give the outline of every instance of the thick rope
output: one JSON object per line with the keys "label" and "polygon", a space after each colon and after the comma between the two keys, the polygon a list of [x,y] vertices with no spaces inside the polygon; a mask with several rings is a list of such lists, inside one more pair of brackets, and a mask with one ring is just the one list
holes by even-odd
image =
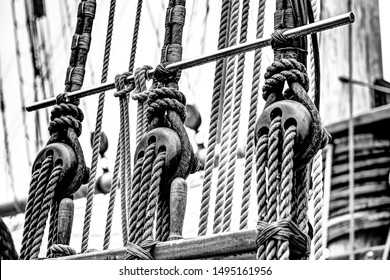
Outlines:
{"label": "thick rope", "polygon": [[[216,63],[213,92],[210,119],[209,133],[205,164],[205,172],[202,191],[200,215],[198,230],[198,235],[206,235],[209,213],[210,196],[212,183],[215,155],[215,151],[217,140],[218,121],[220,96],[223,87],[224,67],[225,69],[224,60],[218,60]],[[229,8],[230,4],[230,0],[223,0],[222,5],[221,12],[220,27],[218,43],[218,49],[226,48],[226,43],[228,32]]]}
{"label": "thick rope", "polygon": [[51,207],[53,200],[58,181],[62,173],[62,163],[53,168],[48,183],[44,197],[38,220],[37,230],[35,231],[34,236],[32,240],[32,244],[30,245],[31,249],[31,253],[30,254],[32,259],[37,258],[40,251],[41,246],[47,219],[48,219],[50,207]]}
{"label": "thick rope", "polygon": [[[294,154],[293,147],[294,147],[297,128],[295,125],[291,125],[286,129],[284,137],[283,145],[281,173],[281,177],[280,204],[280,219],[282,220],[291,218],[291,204],[292,200],[293,178],[293,160]],[[289,247],[290,247],[289,241],[279,241],[278,244],[277,260],[285,260],[289,259],[290,253]]]}
{"label": "thick rope", "polygon": [[30,255],[30,251],[31,249],[29,245],[31,244],[35,228],[37,224],[37,220],[43,197],[45,191],[45,187],[49,178],[52,166],[53,156],[51,155],[44,160],[40,169],[38,178],[34,177],[35,173],[34,171],[30,187],[29,196],[26,208],[25,219],[20,258],[23,259],[28,259]]}
{"label": "thick rope", "polygon": [[144,240],[148,239],[152,239],[153,225],[156,213],[158,198],[160,191],[160,187],[161,177],[166,156],[166,151],[159,153],[156,158],[153,164],[151,183],[149,192],[148,197],[148,201],[146,214],[144,227],[144,231],[142,239],[135,241],[138,243]]}
{"label": "thick rope", "polygon": [[134,68],[135,59],[136,55],[138,38],[139,29],[141,18],[142,10],[143,0],[138,0],[134,26],[133,33],[132,41],[131,52],[129,61],[129,65],[128,69],[130,73],[132,73]]}
{"label": "thick rope", "polygon": [[141,184],[140,197],[139,195],[138,206],[136,225],[135,238],[136,243],[142,238],[143,234],[142,228],[145,222],[145,218],[147,210],[148,202],[148,194],[151,184],[152,173],[154,161],[156,156],[155,151],[156,143],[150,143],[146,150],[142,167]]}
{"label": "thick rope", "polygon": [[[239,127],[240,123],[242,93],[244,77],[245,63],[245,53],[240,53],[238,57],[237,73],[235,85],[233,107],[231,124],[229,152],[226,193],[223,215],[223,225],[222,230],[223,232],[230,231],[231,218],[233,203],[233,195],[235,176],[235,171],[237,155]],[[239,43],[245,43],[247,38],[248,21],[250,4],[250,0],[244,0],[242,6],[241,19],[240,36]]]}
{"label": "thick rope", "polygon": [[313,235],[314,235],[313,239],[314,245],[314,256],[316,260],[321,259],[323,254],[323,228],[322,230],[323,216],[324,193],[323,188],[324,187],[323,180],[323,174],[322,170],[323,168],[322,149],[316,155],[313,162],[312,174],[312,178],[314,187],[313,196],[314,221],[314,230]]}
{"label": "thick rope", "polygon": [[[279,162],[279,153],[281,126],[281,116],[275,116],[271,123],[269,134],[269,140],[268,145],[269,149],[268,154],[268,166],[269,178],[268,187],[267,194],[268,192],[267,211],[267,222],[271,223],[276,221],[278,216],[277,206],[278,204],[278,187],[280,179]],[[267,260],[271,260],[276,258],[277,246],[276,242],[274,240],[270,240],[266,245],[266,250]]]}
{"label": "thick rope", "polygon": [[[247,228],[250,202],[250,196],[253,164],[253,155],[255,148],[254,137],[255,131],[254,133],[257,116],[257,109],[259,90],[261,65],[262,59],[262,49],[258,49],[255,51],[254,60],[250,104],[248,125],[247,140],[245,150],[245,157],[244,178],[242,199],[240,219],[240,230]],[[260,0],[258,9],[258,13],[256,34],[256,38],[261,38],[263,37],[265,9],[266,0]]]}
{"label": "thick rope", "polygon": [[130,182],[129,181],[127,176],[128,168],[128,161],[127,163],[128,156],[128,152],[129,144],[126,142],[129,141],[126,129],[126,115],[125,111],[126,111],[127,102],[125,99],[128,97],[124,96],[119,98],[120,107],[121,141],[120,169],[120,173],[121,205],[122,232],[123,242],[124,247],[127,243],[128,237],[128,219],[127,215],[128,211],[127,196],[127,187]]}
{"label": "thick rope", "polygon": [[59,202],[55,201],[54,202],[52,205],[50,213],[50,220],[48,240],[48,243],[47,247],[48,249],[53,245],[58,243],[57,239],[58,235],[58,229],[57,224],[58,226],[59,205]]}
{"label": "thick rope", "polygon": [[[256,166],[257,174],[256,172],[257,190],[257,195],[258,217],[258,221],[265,221],[267,213],[267,190],[266,173],[267,159],[268,135],[264,133],[260,138],[256,147]],[[265,245],[263,245],[258,248],[256,258],[262,260],[266,260],[265,249]]]}
{"label": "thick rope", "polygon": [[[86,209],[84,219],[84,224],[83,228],[82,241],[81,252],[85,252],[88,248],[88,244],[92,212],[94,192],[95,181],[100,145],[102,122],[105,96],[105,92],[101,92],[99,96],[97,115],[94,137],[93,138],[93,151],[90,175],[90,178],[87,189],[87,196]],[[110,7],[107,30],[105,48],[104,56],[103,61],[103,67],[101,79],[101,83],[105,83],[107,79],[110,55],[112,35],[113,31],[115,12],[116,0],[111,0]]]}
{"label": "thick rope", "polygon": [[[229,145],[229,135],[231,124],[232,105],[234,80],[236,57],[229,57],[227,63],[225,97],[224,95],[223,110],[222,127],[221,152],[218,171],[218,178],[214,216],[213,233],[218,233],[222,230],[223,207],[224,203],[226,182]],[[238,22],[239,14],[239,6],[240,4],[238,0],[232,2],[230,23],[229,46],[235,45],[237,41]]]}
{"label": "thick rope", "polygon": [[143,162],[143,156],[136,161],[134,168],[133,179],[133,185],[131,201],[131,207],[129,211],[130,220],[129,225],[130,226],[129,233],[129,242],[134,242],[135,236],[136,223],[137,217],[138,203],[140,195],[141,187],[142,166]]}
{"label": "thick rope", "polygon": [[16,260],[18,259],[18,255],[15,249],[14,243],[12,237],[12,236],[8,228],[2,219],[1,217],[0,220],[0,259],[3,260]]}

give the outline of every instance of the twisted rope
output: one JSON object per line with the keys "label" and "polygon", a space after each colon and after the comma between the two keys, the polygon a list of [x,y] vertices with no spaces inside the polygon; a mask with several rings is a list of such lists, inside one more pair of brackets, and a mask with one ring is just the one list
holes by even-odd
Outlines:
{"label": "twisted rope", "polygon": [[[198,236],[206,235],[207,231],[207,228],[209,212],[210,197],[212,182],[215,154],[215,149],[217,141],[217,137],[220,95],[223,90],[223,81],[225,65],[223,60],[218,60],[216,64],[211,108],[208,144],[206,155],[204,180],[203,182],[200,215],[198,230]],[[229,10],[230,2],[229,0],[223,0],[222,3],[220,25],[218,44],[218,49],[226,48],[226,43],[228,31]]]}
{"label": "twisted rope", "polygon": [[136,225],[135,239],[136,243],[142,238],[143,234],[142,228],[144,224],[147,209],[148,197],[148,193],[151,185],[151,181],[153,166],[154,161],[156,156],[155,151],[156,143],[151,143],[146,149],[142,167],[141,183],[141,187],[140,194],[138,202],[138,207]]}
{"label": "twisted rope", "polygon": [[132,99],[138,101],[137,110],[137,116],[136,139],[137,145],[146,131],[147,127],[146,114],[145,115],[146,109],[146,105],[145,101],[146,101],[148,96],[146,91],[147,89],[146,84],[147,76],[147,71],[152,68],[148,66],[144,66],[136,69],[135,72],[134,77],[135,89],[132,94]]}
{"label": "twisted rope", "polygon": [[[100,145],[102,122],[105,96],[105,92],[101,92],[99,96],[97,115],[94,137],[93,138],[93,151],[90,175],[90,178],[87,189],[87,194],[86,209],[84,219],[84,224],[83,229],[82,240],[81,253],[85,252],[88,248],[88,244],[92,212],[94,192],[95,181]],[[111,0],[106,37],[105,49],[104,53],[102,74],[101,79],[101,83],[105,83],[107,79],[109,64],[110,57],[111,43],[113,31],[115,12],[116,0]]]}
{"label": "twisted rope", "polygon": [[313,194],[314,222],[314,236],[313,240],[314,244],[314,256],[316,260],[321,259],[323,252],[323,228],[322,230],[323,214],[324,195],[323,186],[323,175],[322,168],[323,170],[322,155],[322,149],[315,155],[312,171],[312,177],[314,188]]}
{"label": "twisted rope", "polygon": [[160,193],[157,211],[157,215],[156,234],[156,240],[162,241],[166,241],[168,239],[169,235],[170,220],[169,219],[169,206],[167,200],[163,199],[162,198],[161,191],[160,189]]}
{"label": "twisted rope", "polygon": [[58,244],[52,244],[54,245],[50,246],[47,252],[47,257],[49,258],[53,258],[61,256],[68,256],[77,254],[76,250],[69,246],[70,245]]}
{"label": "twisted rope", "polygon": [[136,161],[134,169],[133,178],[133,185],[131,201],[131,207],[129,211],[130,222],[129,223],[130,228],[129,231],[129,242],[134,242],[137,216],[137,212],[139,203],[138,203],[140,195],[141,187],[142,166],[143,162],[143,156]]}
{"label": "twisted rope", "polygon": [[59,179],[62,174],[62,164],[61,164],[54,167],[50,175],[44,196],[44,197],[39,215],[37,227],[34,236],[31,240],[31,244],[28,246],[32,249],[30,255],[32,259],[37,258],[40,251],[41,246],[47,219],[49,215],[49,211],[52,204],[55,192],[57,185]]}
{"label": "twisted rope", "polygon": [[[258,221],[263,221],[266,219],[267,211],[267,190],[266,173],[267,159],[268,135],[264,133],[260,138],[256,147],[256,168],[257,194],[258,216]],[[258,249],[256,259],[266,260],[265,249],[265,245],[261,245]]]}
{"label": "twisted rope", "polygon": [[307,171],[308,173],[307,167],[301,169],[296,172],[296,185],[298,190],[297,197],[297,216],[296,220],[299,227],[303,232],[307,234],[308,232],[308,218],[307,214],[308,206],[308,188],[309,190],[308,184]]}
{"label": "twisted rope", "polygon": [[18,259],[18,255],[15,249],[14,243],[12,237],[12,236],[8,228],[2,219],[1,217],[0,220],[0,259],[3,260],[16,260]]}
{"label": "twisted rope", "polygon": [[124,108],[122,98],[120,98],[120,143],[121,141],[120,148],[120,188],[121,210],[122,237],[124,247],[127,243],[128,235],[127,213],[128,209],[127,210],[126,193],[126,186],[127,182],[126,171],[126,156],[125,133],[125,123]]}
{"label": "twisted rope", "polygon": [[[229,147],[229,135],[231,124],[232,105],[233,95],[233,91],[236,57],[229,57],[227,63],[226,86],[223,107],[222,131],[221,148],[221,153],[218,171],[218,178],[215,209],[213,229],[213,233],[217,233],[221,231],[222,225],[224,199],[225,197],[226,176]],[[238,0],[234,0],[232,3],[231,12],[229,42],[229,46],[235,45],[237,40],[237,36],[239,12],[239,6],[240,4]]]}
{"label": "twisted rope", "polygon": [[45,187],[49,178],[52,166],[53,156],[49,155],[43,162],[41,167],[39,170],[39,177],[33,176],[37,173],[34,172],[31,183],[30,188],[28,201],[26,207],[25,222],[23,234],[21,250],[20,257],[22,259],[28,259],[30,256],[30,252],[31,248],[30,245],[32,242],[34,231],[38,222],[37,220],[41,206],[43,196],[45,191]]}
{"label": "twisted rope", "polygon": [[[293,148],[295,143],[295,139],[297,132],[297,128],[295,125],[291,125],[286,129],[284,137],[283,144],[281,174],[281,178],[280,205],[280,219],[284,220],[285,219],[291,218],[291,203],[292,199],[293,179],[293,161],[294,153]],[[277,259],[281,260],[285,260],[289,259],[290,253],[289,247],[290,247],[289,241],[283,241],[278,243]]]}
{"label": "twisted rope", "polygon": [[[229,152],[228,167],[227,173],[228,175],[227,179],[226,194],[223,213],[223,225],[222,230],[223,232],[230,231],[231,218],[233,203],[233,195],[235,175],[236,160],[237,158],[238,137],[240,121],[241,109],[242,91],[244,78],[245,62],[245,53],[240,53],[238,57],[237,73],[234,94],[233,108],[231,124]],[[242,6],[241,19],[240,36],[239,43],[245,43],[247,38],[248,20],[250,4],[250,0],[244,0]]]}
{"label": "twisted rope", "polygon": [[[244,178],[242,199],[239,230],[247,228],[250,202],[250,197],[252,174],[252,170],[253,154],[255,149],[254,136],[254,132],[257,116],[257,112],[258,96],[260,80],[260,74],[262,58],[262,49],[256,49],[254,57],[254,61],[250,102],[247,139],[245,150],[245,157]],[[256,37],[259,38],[263,37],[265,9],[266,0],[260,0],[258,10]]]}
{"label": "twisted rope", "polygon": [[[278,195],[278,187],[280,179],[279,164],[279,153],[281,126],[281,116],[276,116],[272,119],[269,134],[269,140],[268,145],[269,149],[268,154],[268,166],[269,178],[268,187],[267,194],[268,192],[267,211],[267,222],[270,223],[277,221],[278,214],[277,207],[278,203],[277,199]],[[275,259],[276,255],[277,247],[275,240],[270,240],[266,245],[266,250],[267,260]]]}
{"label": "twisted rope", "polygon": [[58,223],[59,207],[59,202],[55,201],[53,202],[50,214],[50,223],[49,228],[48,243],[47,248],[49,249],[52,245],[57,243],[58,228],[57,227]]}
{"label": "twisted rope", "polygon": [[137,47],[138,37],[140,22],[141,18],[143,1],[142,0],[138,0],[137,5],[135,20],[133,32],[132,42],[131,51],[129,62],[129,66],[128,69],[130,73],[132,73],[134,68],[135,59]]}
{"label": "twisted rope", "polygon": [[144,227],[144,231],[142,239],[135,241],[138,243],[144,240],[148,239],[152,239],[153,225],[155,217],[158,200],[158,196],[160,191],[160,187],[161,177],[166,156],[166,151],[159,153],[156,158],[153,164],[151,183],[149,192],[148,197],[148,201],[146,214]]}

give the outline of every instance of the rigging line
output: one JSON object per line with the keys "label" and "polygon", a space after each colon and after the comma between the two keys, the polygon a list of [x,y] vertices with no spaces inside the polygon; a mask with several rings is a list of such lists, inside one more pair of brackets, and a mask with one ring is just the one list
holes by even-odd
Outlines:
{"label": "rigging line", "polygon": [[[5,105],[3,87],[2,71],[1,62],[1,56],[0,58],[0,108],[2,117],[2,121],[4,137],[5,154],[6,158],[6,163],[8,167],[7,169],[10,180],[10,183],[11,187],[14,197],[15,203],[17,200],[17,196],[14,183],[13,171],[10,153],[9,143],[7,122],[6,120]],[[17,203],[14,204],[17,205]]]}
{"label": "rigging line", "polygon": [[39,24],[40,35],[42,44],[42,48],[44,56],[44,60],[43,63],[45,72],[41,74],[45,77],[49,87],[49,93],[50,97],[54,97],[54,89],[51,70],[51,61],[52,55],[51,51],[52,47],[51,45],[49,33],[47,33],[48,39],[48,45],[47,47],[46,40],[46,36],[45,34],[42,20],[39,20],[38,24]]}
{"label": "rigging line", "polygon": [[26,153],[28,165],[31,168],[32,164],[30,153],[30,149],[29,144],[30,138],[27,126],[26,112],[25,107],[26,106],[24,90],[24,80],[21,66],[20,47],[18,32],[18,24],[16,16],[15,0],[11,0],[11,10],[13,21],[14,38],[15,42],[16,60],[18,74],[19,82],[19,91],[21,103],[22,117],[22,121],[24,129],[25,142],[26,148]]}
{"label": "rigging line", "polygon": [[[100,145],[103,113],[104,107],[105,93],[104,91],[99,94],[98,108],[97,111],[96,127],[93,139],[93,151],[91,167],[90,178],[87,189],[87,199],[82,239],[82,247],[81,251],[84,252],[87,250],[88,246],[89,233],[92,211],[94,192],[95,179]],[[101,78],[102,83],[106,82],[107,78],[110,59],[111,45],[112,37],[114,26],[115,10],[116,4],[116,0],[111,0],[108,21],[107,26],[105,48],[103,60],[103,66]]]}

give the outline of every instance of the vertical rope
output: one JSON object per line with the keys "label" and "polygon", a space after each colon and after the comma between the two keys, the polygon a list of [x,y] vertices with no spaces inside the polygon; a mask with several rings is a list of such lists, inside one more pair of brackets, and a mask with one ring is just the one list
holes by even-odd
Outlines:
{"label": "vertical rope", "polygon": [[[282,160],[282,164],[281,171],[282,169],[281,179],[280,204],[280,219],[286,219],[291,217],[291,203],[292,199],[293,179],[293,161],[294,153],[293,149],[295,142],[296,132],[297,128],[296,125],[290,125],[285,132],[283,144]],[[281,260],[285,260],[289,259],[290,252],[289,247],[289,241],[278,242],[278,248],[277,259]]]}
{"label": "vertical rope", "polygon": [[37,258],[40,251],[41,246],[45,228],[50,208],[51,207],[58,181],[62,173],[62,164],[55,167],[52,171],[49,178],[41,209],[39,215],[37,227],[30,245],[31,251],[30,255],[32,259]]}
{"label": "vertical rope", "polygon": [[[94,135],[93,140],[93,151],[91,167],[90,178],[87,189],[87,196],[86,209],[84,219],[84,224],[83,228],[82,241],[81,252],[85,252],[88,248],[88,244],[93,203],[95,181],[100,145],[102,122],[105,96],[105,92],[101,92],[99,96],[98,106],[97,113],[96,126]],[[110,7],[106,38],[105,49],[103,61],[103,67],[101,79],[101,83],[105,83],[107,79],[110,55],[112,35],[113,31],[115,12],[116,0],[111,0]]]}
{"label": "vertical rope", "polygon": [[159,153],[156,158],[153,164],[152,176],[151,181],[151,185],[148,196],[148,201],[146,214],[144,228],[144,232],[142,238],[136,241],[137,243],[147,239],[152,238],[153,226],[158,199],[158,197],[160,190],[160,185],[161,177],[166,156],[166,151]]}
{"label": "vertical rope", "polygon": [[59,203],[58,201],[54,201],[50,213],[50,222],[49,229],[48,242],[47,249],[49,249],[53,244],[57,244],[58,243],[57,239],[58,227],[57,229],[58,221],[59,207]]}
{"label": "vertical rope", "polygon": [[146,214],[148,199],[148,193],[150,188],[151,182],[152,173],[153,165],[155,158],[155,151],[156,143],[150,143],[146,150],[142,167],[141,183],[141,187],[140,194],[138,202],[138,207],[136,225],[137,225],[135,235],[135,240],[136,242],[143,236],[143,232],[142,228],[144,224]]}
{"label": "vertical rope", "polygon": [[[230,141],[229,150],[228,169],[227,173],[228,175],[227,179],[226,194],[224,205],[223,218],[223,224],[222,231],[225,232],[230,230],[231,218],[233,203],[233,195],[235,175],[236,160],[237,158],[238,137],[240,121],[241,109],[242,91],[244,78],[245,62],[245,53],[239,53],[238,60],[237,71],[234,95],[233,108],[231,124],[231,129],[229,143]],[[240,36],[239,43],[245,43],[247,38],[248,20],[250,4],[250,0],[243,0],[241,19]]]}
{"label": "vertical rope", "polygon": [[30,245],[33,237],[34,231],[33,229],[37,226],[37,218],[38,218],[42,200],[44,193],[46,184],[49,178],[50,174],[53,157],[54,156],[50,155],[44,160],[40,169],[38,178],[35,177],[35,172],[34,172],[30,188],[28,201],[27,203],[25,217],[25,222],[23,234],[21,251],[20,258],[23,259],[28,259],[30,255]]}
{"label": "vertical rope", "polygon": [[127,243],[128,235],[127,212],[128,210],[127,205],[126,198],[127,200],[126,191],[127,182],[126,171],[127,166],[126,161],[125,128],[125,117],[124,110],[125,110],[123,102],[124,102],[122,97],[120,97],[119,105],[120,107],[120,148],[121,146],[120,155],[120,182],[121,214],[122,236],[124,247]]}
{"label": "vertical rope", "polygon": [[300,229],[306,234],[308,233],[308,218],[307,214],[308,208],[308,188],[307,167],[305,167],[295,172],[297,173],[296,174],[296,185],[298,190],[297,197],[297,223]]}
{"label": "vertical rope", "polygon": [[[256,147],[256,166],[257,196],[258,216],[258,220],[261,221],[266,220],[267,210],[267,189],[266,174],[267,158],[268,136],[267,134],[261,136]],[[266,259],[265,250],[265,245],[261,245],[257,251],[257,259],[264,260]]]}
{"label": "vertical rope", "polygon": [[118,138],[118,143],[117,148],[114,168],[112,180],[111,184],[109,202],[108,206],[106,222],[104,239],[103,246],[103,250],[107,250],[109,246],[110,242],[111,231],[112,225],[112,220],[114,212],[115,201],[118,185],[118,179],[120,162],[121,140],[121,133]]}
{"label": "vertical rope", "polygon": [[[267,194],[268,194],[267,209],[267,222],[271,223],[277,220],[278,214],[277,207],[278,203],[277,199],[278,195],[278,188],[280,179],[279,164],[279,153],[281,126],[281,116],[276,116],[272,119],[269,134],[269,140],[268,145],[269,149],[268,154],[268,166],[269,178]],[[275,240],[270,240],[266,245],[266,250],[267,260],[271,260],[276,258],[277,245]]]}
{"label": "vertical rope", "polygon": [[136,161],[134,169],[133,180],[133,185],[131,201],[131,207],[129,211],[130,220],[129,221],[129,227],[130,225],[129,234],[129,242],[134,242],[137,216],[137,212],[139,203],[138,203],[140,195],[141,187],[142,166],[143,162],[143,156]]}
{"label": "vertical rope", "polygon": [[[210,197],[212,182],[215,154],[215,149],[217,141],[217,137],[220,94],[222,90],[225,64],[224,66],[224,60],[218,60],[216,64],[211,108],[208,144],[205,163],[205,172],[202,191],[201,205],[198,232],[199,236],[207,234],[207,228],[209,212]],[[226,48],[226,43],[228,32],[229,8],[230,4],[230,0],[223,0],[222,4],[218,45],[218,49]]]}
{"label": "vertical rope", "polygon": [[[223,206],[224,202],[226,181],[227,162],[229,142],[229,135],[231,124],[232,105],[233,95],[233,89],[236,57],[229,57],[227,64],[226,87],[223,106],[222,136],[221,143],[221,152],[218,173],[218,179],[216,196],[215,213],[214,218],[213,233],[217,233],[221,231],[222,225]],[[234,0],[232,3],[231,12],[229,42],[229,46],[232,46],[236,44],[237,38],[238,23],[239,13],[238,14],[240,4],[238,0]]]}
{"label": "vertical rope", "polygon": [[[255,147],[254,138],[254,132],[257,116],[257,109],[260,78],[260,74],[262,58],[262,49],[256,49],[254,57],[254,64],[253,69],[252,84],[249,113],[247,140],[245,150],[245,159],[244,178],[242,200],[240,219],[240,230],[247,228],[248,220],[248,215],[250,203],[250,195],[252,175],[252,169],[253,155]],[[260,38],[263,37],[265,9],[266,0],[260,0],[259,2],[257,23],[256,38]]]}
{"label": "vertical rope", "polygon": [[322,228],[323,216],[323,201],[324,197],[323,186],[323,175],[322,168],[323,170],[322,157],[322,149],[315,155],[312,171],[312,177],[314,188],[313,196],[314,220],[314,233],[313,231],[314,239],[313,237],[314,245],[314,256],[316,260],[320,259],[323,254],[323,232]]}

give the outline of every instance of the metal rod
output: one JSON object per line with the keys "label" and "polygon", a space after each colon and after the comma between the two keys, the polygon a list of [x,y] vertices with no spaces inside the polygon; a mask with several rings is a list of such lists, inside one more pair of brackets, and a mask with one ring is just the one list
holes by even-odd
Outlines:
{"label": "metal rod", "polygon": [[339,80],[344,83],[349,83],[362,86],[364,87],[368,87],[368,88],[383,92],[384,93],[390,94],[390,88],[385,87],[366,82],[356,80],[347,78],[347,77],[342,76],[338,78],[340,79]]}
{"label": "metal rod", "polygon": [[[190,68],[212,62],[225,57],[235,55],[240,53],[254,50],[259,48],[263,48],[271,44],[271,37],[266,38],[255,39],[254,41],[222,49],[211,54],[170,64],[165,67],[169,70],[181,70]],[[287,31],[283,33],[286,38],[295,38],[330,29],[343,25],[349,24],[355,21],[354,13],[350,12],[344,14],[310,24],[298,27]],[[95,94],[115,88],[115,84],[111,82],[112,83],[104,83],[94,87],[75,91],[67,94],[71,98],[80,98]],[[56,102],[56,98],[50,98],[36,102],[31,105],[26,107],[26,111],[32,111],[54,105]],[[134,76],[130,75],[126,80],[130,83],[134,82]],[[150,70],[148,74],[149,78],[153,76],[154,70]]]}

